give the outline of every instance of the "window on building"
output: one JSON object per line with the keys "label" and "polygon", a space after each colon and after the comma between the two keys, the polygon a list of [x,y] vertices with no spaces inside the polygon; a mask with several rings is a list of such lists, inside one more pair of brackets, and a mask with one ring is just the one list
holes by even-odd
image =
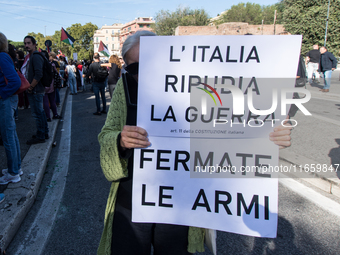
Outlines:
{"label": "window on building", "polygon": [[108,33],[108,30],[106,30],[106,33]]}
{"label": "window on building", "polygon": [[130,28],[129,26],[128,31],[131,31],[131,27]]}
{"label": "window on building", "polygon": [[114,50],[114,44],[112,44],[112,50]]}
{"label": "window on building", "polygon": [[143,28],[144,26],[140,24],[139,27],[139,28]]}
{"label": "window on building", "polygon": [[96,37],[96,41],[98,44],[98,37]]}
{"label": "window on building", "polygon": [[106,41],[108,41],[108,37],[106,37]]}
{"label": "window on building", "polygon": [[114,32],[116,31],[112,30],[112,34],[116,33]]}
{"label": "window on building", "polygon": [[147,27],[150,28],[150,24],[148,24]]}
{"label": "window on building", "polygon": [[119,28],[117,31],[118,35],[120,32]]}

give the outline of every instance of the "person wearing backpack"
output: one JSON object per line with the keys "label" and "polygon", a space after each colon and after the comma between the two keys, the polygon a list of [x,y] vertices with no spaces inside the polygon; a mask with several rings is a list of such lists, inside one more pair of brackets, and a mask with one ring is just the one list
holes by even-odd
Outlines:
{"label": "person wearing backpack", "polygon": [[[91,78],[93,86],[93,91],[95,95],[97,111],[92,114],[96,115],[107,114],[106,108],[105,87],[105,81],[108,75],[108,72],[106,67],[101,67],[99,53],[95,53],[93,57],[95,61],[91,64],[87,73],[87,77]],[[102,111],[100,107],[100,102],[99,93],[100,94],[102,101],[103,107]]]}
{"label": "person wearing backpack", "polygon": [[51,75],[47,72],[48,66],[46,66],[49,61],[42,55],[38,52],[36,48],[37,46],[35,38],[31,36],[26,36],[24,39],[24,45],[26,50],[29,54],[26,56],[25,61],[22,68],[22,72],[25,76],[30,84],[28,91],[28,97],[31,108],[32,115],[36,122],[37,130],[35,135],[33,135],[31,139],[26,142],[26,144],[31,145],[45,142],[45,139],[49,139],[49,131],[46,116],[43,107],[43,99],[45,91],[45,87],[43,81],[47,84],[48,80],[52,79],[52,75],[50,78],[49,75]]}

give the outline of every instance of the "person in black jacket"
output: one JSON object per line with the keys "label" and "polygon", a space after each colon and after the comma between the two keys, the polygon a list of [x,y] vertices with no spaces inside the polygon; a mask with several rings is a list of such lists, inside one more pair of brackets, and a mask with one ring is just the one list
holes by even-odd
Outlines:
{"label": "person in black jacket", "polygon": [[[101,66],[99,53],[94,53],[93,57],[94,61],[90,66],[88,71],[86,75],[87,77],[91,78],[93,86],[93,91],[95,95],[97,111],[92,114],[96,115],[106,114],[106,108],[105,87],[105,79],[101,79],[98,74],[98,70]],[[103,108],[101,112],[100,108],[100,100],[99,95],[101,96]]]}
{"label": "person in black jacket", "polygon": [[327,48],[324,46],[320,48],[320,53],[321,53],[319,69],[323,74],[324,76],[324,87],[319,91],[325,92],[329,92],[330,85],[331,81],[332,71],[336,69],[337,65],[337,61],[333,54],[327,51]]}
{"label": "person in black jacket", "polygon": [[49,139],[49,132],[46,115],[43,108],[43,99],[45,91],[45,88],[41,81],[43,74],[43,68],[44,60],[43,56],[39,54],[36,48],[37,44],[35,38],[31,36],[26,36],[24,39],[25,50],[29,53],[28,58],[26,58],[22,67],[22,72],[25,76],[30,84],[30,86],[27,91],[28,93],[28,97],[31,107],[32,115],[36,122],[37,129],[36,134],[32,136],[32,139],[28,140],[25,144],[31,145],[39,143],[44,143],[45,139]]}

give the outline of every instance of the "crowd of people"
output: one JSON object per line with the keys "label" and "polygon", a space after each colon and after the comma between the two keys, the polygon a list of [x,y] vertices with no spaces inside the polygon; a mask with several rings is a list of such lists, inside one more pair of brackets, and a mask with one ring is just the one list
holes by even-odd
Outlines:
{"label": "crowd of people", "polygon": [[[49,133],[48,122],[62,118],[57,111],[57,107],[60,106],[60,99],[59,90],[64,87],[69,87],[70,91],[70,95],[77,95],[78,91],[86,91],[85,84],[92,84],[91,91],[95,94],[97,110],[94,114],[99,115],[106,112],[106,106],[105,91],[109,89],[111,98],[116,83],[121,75],[122,64],[122,59],[115,55],[111,56],[109,63],[101,63],[98,53],[94,55],[93,61],[74,61],[60,54],[58,56],[53,52],[49,52],[42,50],[37,51],[37,43],[34,37],[30,36],[26,36],[23,41],[27,54],[20,50],[17,50],[13,45],[9,43],[5,35],[0,32],[0,110],[1,114],[0,119],[0,145],[4,146],[6,152],[7,162],[7,168],[2,170],[2,175],[0,178],[0,185],[4,185],[21,181],[21,176],[24,172],[21,168],[21,156],[20,145],[16,131],[16,125],[15,121],[18,120],[18,110],[31,108],[31,112],[36,124],[36,131],[31,138],[27,140],[26,144],[31,145],[43,143],[49,138]],[[19,93],[17,93],[22,83],[19,77],[19,71],[29,84],[29,88]],[[98,67],[106,70],[107,74],[103,80],[99,80],[97,72]],[[100,110],[99,96],[101,95],[104,109]],[[0,202],[4,201],[5,197],[3,193],[0,193]],[[52,72],[46,72],[46,62],[49,63],[48,67]],[[51,80],[45,80],[47,76],[51,76]]]}
{"label": "crowd of people", "polygon": [[325,46],[320,47],[320,51],[318,45],[313,45],[313,49],[306,54],[305,63],[307,67],[308,79],[309,84],[312,85],[314,81],[319,83],[320,73],[323,75],[324,81],[324,87],[319,91],[325,92],[329,92],[331,81],[332,72],[337,68],[337,60],[333,54],[327,50],[327,47]]}
{"label": "crowd of people", "polygon": [[[84,80],[92,83],[92,90],[95,95],[96,109],[94,115],[108,114],[104,127],[99,135],[101,166],[106,177],[112,183],[105,214],[105,224],[100,244],[98,250],[98,254],[150,254],[152,245],[155,254],[188,254],[203,250],[204,230],[199,228],[168,224],[144,223],[135,223],[131,221],[132,205],[133,154],[135,148],[144,148],[150,146],[147,131],[140,127],[136,126],[139,58],[139,44],[141,36],[156,36],[151,31],[140,31],[127,38],[122,49],[123,61],[117,56],[111,56],[108,63],[101,63],[99,54],[95,52],[92,64],[71,61],[61,57],[57,62],[55,53],[38,52],[36,40],[31,36],[25,36],[24,41],[25,48],[28,53],[25,57],[18,55],[22,64],[16,72],[15,63],[8,53],[8,43],[4,34],[0,33],[0,111],[4,113],[0,115],[0,128],[6,152],[8,168],[3,170],[0,179],[0,184],[7,184],[11,182],[20,182],[22,173],[20,149],[16,131],[14,113],[18,106],[18,97],[15,93],[19,88],[21,84],[17,71],[22,72],[30,84],[26,94],[32,115],[36,122],[36,132],[26,144],[32,145],[45,142],[49,137],[48,121],[51,121],[50,108],[52,112],[52,119],[61,119],[55,110],[60,100],[58,90],[64,86],[69,86],[71,96],[77,95],[79,88],[84,87]],[[280,126],[274,129],[270,136],[270,140],[281,147],[290,146],[290,128]],[[43,84],[45,60],[49,62],[55,74],[50,85]],[[108,113],[106,104],[105,91],[107,86],[112,100]],[[0,193],[0,201],[4,200],[4,195]],[[61,85],[55,86],[60,77]],[[102,108],[100,104],[100,96],[102,100]],[[25,102],[25,93],[22,100]]]}

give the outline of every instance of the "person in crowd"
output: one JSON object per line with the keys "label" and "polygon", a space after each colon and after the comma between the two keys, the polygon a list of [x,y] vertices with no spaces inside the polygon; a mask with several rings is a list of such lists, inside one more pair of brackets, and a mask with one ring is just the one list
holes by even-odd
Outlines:
{"label": "person in crowd", "polygon": [[[26,91],[19,93],[18,96],[19,100],[18,105],[18,109],[25,109],[29,108],[29,103],[27,93]],[[25,57],[24,52],[20,50],[18,52],[17,50],[17,55],[18,63],[17,67],[21,72],[21,69],[23,65]]]}
{"label": "person in crowd", "polygon": [[126,66],[124,61],[122,57],[119,57],[121,65],[121,74],[126,73],[125,66]]}
{"label": "person in crowd", "polygon": [[81,85],[81,79],[79,78],[81,78],[79,70],[77,67],[78,65],[78,61],[76,62],[75,60],[73,64],[74,65],[76,72],[75,71],[76,83],[76,87],[77,93],[80,89]]}
{"label": "person in crowd", "polygon": [[[64,78],[60,75],[60,65],[56,55],[54,52],[49,52],[48,54],[48,58],[50,61],[50,62],[54,64],[57,72],[59,76],[61,76],[61,82],[63,79]],[[55,102],[57,106],[60,105],[60,98],[59,89],[54,83],[55,98]]]}
{"label": "person in crowd", "polygon": [[[63,79],[62,82],[62,87],[66,86],[65,71],[66,65],[67,65],[64,57],[63,56],[59,56],[59,61],[60,69],[59,71]],[[58,103],[57,101],[57,105],[58,107]]]}
{"label": "person in crowd", "polygon": [[[11,44],[8,44],[8,54],[9,54],[11,58],[14,63],[15,68],[17,68],[18,64],[18,61],[15,47]],[[17,122],[18,118],[18,104],[17,106],[14,113],[14,117]]]}
{"label": "person in crowd", "polygon": [[82,88],[83,91],[85,91],[84,85],[83,72],[83,65],[81,61],[78,61],[76,65],[77,70],[79,74],[79,88]]}
{"label": "person in crowd", "polygon": [[32,115],[36,122],[37,131],[35,135],[33,135],[31,139],[26,142],[26,144],[31,145],[45,142],[45,139],[49,139],[49,131],[47,122],[46,115],[43,108],[43,99],[45,91],[45,88],[40,79],[43,77],[43,71],[44,57],[38,52],[36,48],[37,46],[35,38],[31,36],[26,36],[24,39],[25,48],[28,52],[21,70],[26,77],[30,85],[27,91],[32,113]]}
{"label": "person in crowd", "polygon": [[[0,131],[7,158],[7,169],[2,170],[3,175],[0,179],[0,184],[4,185],[12,182],[15,183],[21,180],[20,174],[22,173],[21,166],[21,157],[20,146],[16,130],[16,126],[14,118],[14,112],[18,103],[18,96],[14,94],[21,87],[21,81],[15,69],[14,62],[8,54],[8,42],[6,36],[0,32]],[[0,195],[0,199],[3,200],[4,198],[3,194]]]}
{"label": "person in crowd", "polygon": [[320,59],[319,71],[323,73],[324,81],[324,87],[319,91],[325,92],[329,92],[330,84],[331,86],[331,81],[332,71],[334,71],[337,67],[337,60],[333,54],[329,52],[325,46],[322,46],[320,49],[321,56]]}
{"label": "person in crowd", "polygon": [[108,67],[109,67],[108,86],[111,99],[112,99],[113,90],[115,89],[117,81],[121,75],[121,63],[117,55],[111,55],[109,59],[109,63],[102,63],[101,66]]}
{"label": "person in crowd", "polygon": [[[53,115],[53,119],[62,119],[62,118],[57,112],[57,108],[55,99],[56,97],[56,92],[54,86],[54,78],[50,86],[51,87],[45,87],[45,94],[43,100],[43,105],[47,120],[47,122],[51,122],[50,109],[52,110]],[[42,52],[45,56],[50,62],[52,66],[54,72],[56,72],[59,74],[56,67],[54,62],[53,61],[53,54],[42,51]]]}
{"label": "person in crowd", "polygon": [[[87,77],[91,78],[92,80],[93,91],[95,95],[97,111],[92,114],[96,115],[106,114],[106,108],[105,87],[105,80],[103,81],[99,80],[97,76],[98,76],[97,73],[100,66],[100,58],[99,53],[95,53],[93,57],[94,61],[90,66],[88,71],[87,73]],[[103,108],[100,111],[100,100],[99,95],[101,96]]]}
{"label": "person in crowd", "polygon": [[318,82],[319,82],[319,78],[320,76],[318,70],[319,69],[320,55],[319,46],[317,45],[313,45],[313,50],[309,51],[306,55],[306,60],[305,58],[307,68],[308,78],[310,85],[312,85],[313,81],[313,75],[315,76],[315,80]]}
{"label": "person in crowd", "polygon": [[[106,207],[104,229],[97,253],[98,255],[121,254],[127,255],[150,254],[152,244],[155,254],[187,254],[204,251],[204,230],[199,228],[168,224],[148,223],[135,223],[131,221],[133,164],[133,158],[134,148],[147,148],[150,144],[147,131],[140,127],[136,126],[139,50],[140,36],[154,36],[155,34],[149,31],[138,31],[123,42],[122,55],[126,64],[126,74],[122,74],[123,78],[119,80],[113,95],[106,122],[98,138],[101,147],[100,158],[104,175],[112,183]],[[281,147],[290,146],[290,128],[276,127],[269,138]]]}
{"label": "person in crowd", "polygon": [[65,72],[67,73],[68,79],[70,90],[71,90],[70,95],[77,95],[77,88],[76,73],[76,69],[74,65],[73,66],[73,62],[71,59],[68,61],[68,65],[66,67]]}

